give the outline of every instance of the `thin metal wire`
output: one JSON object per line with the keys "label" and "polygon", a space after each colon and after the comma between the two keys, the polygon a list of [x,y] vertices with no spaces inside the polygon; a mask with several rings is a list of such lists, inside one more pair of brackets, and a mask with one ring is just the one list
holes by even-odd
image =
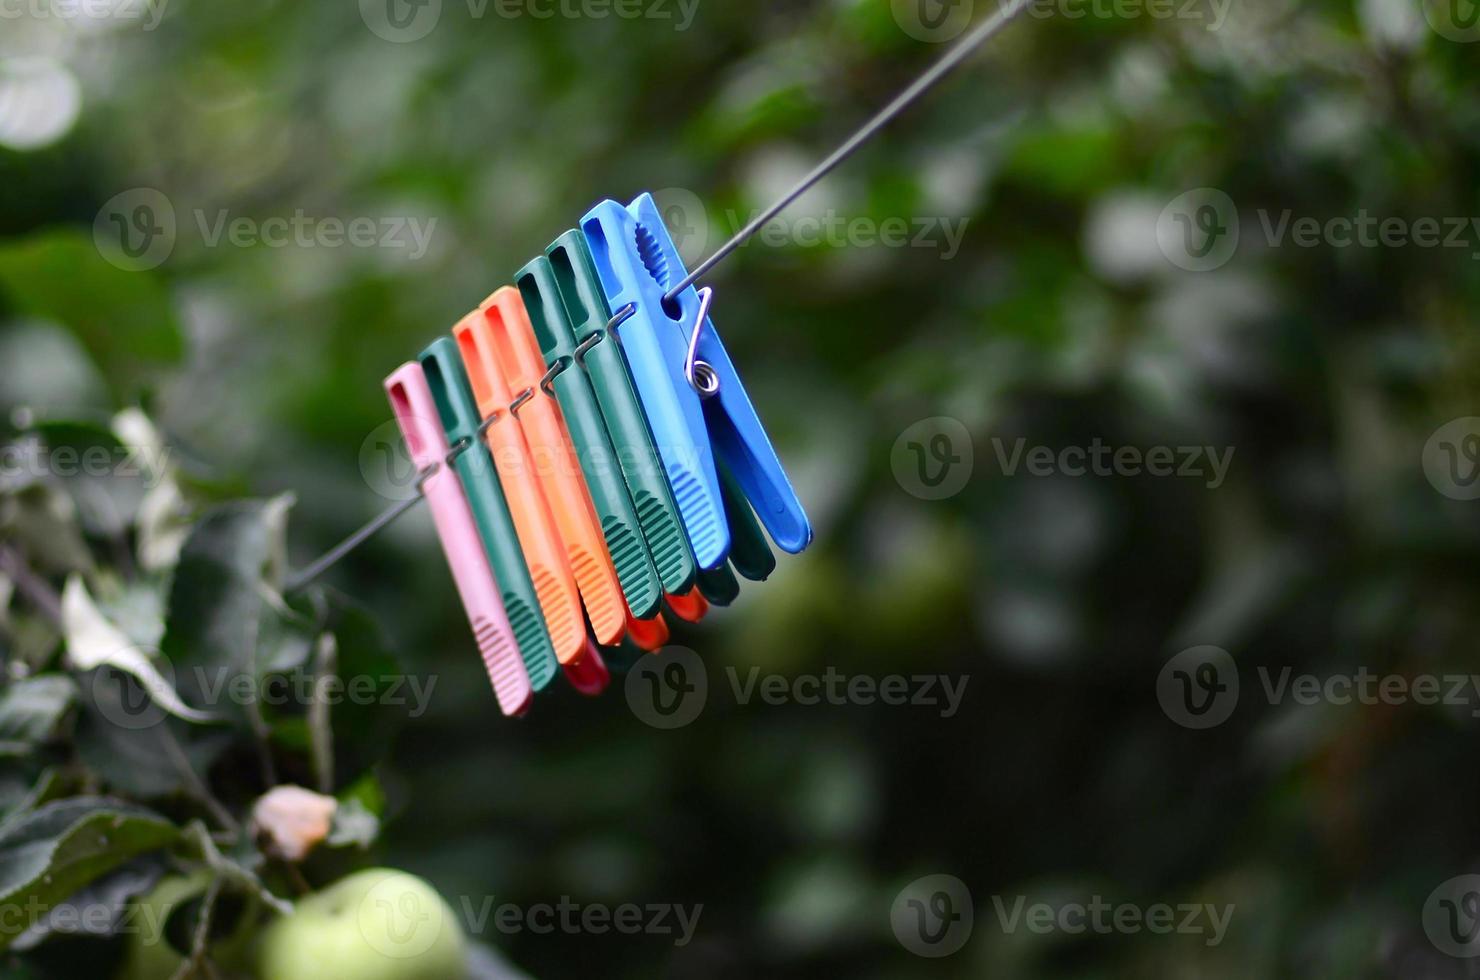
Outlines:
{"label": "thin metal wire", "polygon": [[441,464],[434,464],[421,471],[416,482],[417,494],[385,510],[308,566],[291,575],[284,586],[284,593],[296,593],[316,579],[335,564],[412,508],[423,499],[422,488],[425,482],[441,468]]}
{"label": "thin metal wire", "polygon": [[[796,200],[880,132],[889,123],[928,92],[1023,11],[1029,0],[1005,0],[1000,9],[967,35],[811,171],[801,181],[690,272],[688,276],[665,294],[664,302],[672,302]],[[284,592],[297,592],[422,500],[421,487],[441,466],[435,464],[418,474],[418,494],[385,510],[324,555],[289,578]],[[713,297],[712,289],[700,292],[700,314],[690,339],[684,375],[702,397],[711,397],[716,391],[710,366],[697,359],[697,343]],[[636,312],[636,304],[628,304],[614,314],[602,331],[594,332],[575,349],[575,360],[579,360],[605,337],[613,335],[619,326]],[[544,387],[571,364],[563,361],[552,366],[540,383]],[[536,394],[530,388],[518,396],[508,410],[517,417],[518,409]],[[446,466],[475,443],[465,439],[446,456]],[[503,413],[495,411],[476,431],[480,439]]]}
{"label": "thin metal wire", "polygon": [[749,223],[694,269],[665,295],[665,302],[672,302],[835,168],[845,161],[895,118],[912,105],[970,57],[982,45],[998,33],[1026,7],[1029,0],[1005,0],[999,10],[964,37],[923,74],[867,122],[783,196]]}

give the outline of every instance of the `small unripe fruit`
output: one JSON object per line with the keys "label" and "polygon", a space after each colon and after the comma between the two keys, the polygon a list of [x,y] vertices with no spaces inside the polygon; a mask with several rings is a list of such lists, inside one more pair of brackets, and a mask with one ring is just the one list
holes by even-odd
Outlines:
{"label": "small unripe fruit", "polygon": [[466,970],[466,945],[454,911],[429,884],[414,876],[392,869],[375,869],[357,873],[297,903],[294,913],[275,921],[263,936],[259,964],[261,980],[462,980]]}

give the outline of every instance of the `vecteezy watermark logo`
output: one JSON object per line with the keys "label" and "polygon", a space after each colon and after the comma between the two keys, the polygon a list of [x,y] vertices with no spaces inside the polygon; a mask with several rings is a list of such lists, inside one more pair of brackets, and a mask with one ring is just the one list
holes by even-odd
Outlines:
{"label": "vecteezy watermark logo", "polygon": [[945,874],[933,874],[918,879],[905,886],[896,897],[891,908],[891,924],[895,937],[906,950],[923,957],[936,958],[948,956],[960,950],[970,938],[974,923],[974,909],[970,891],[961,879]]}
{"label": "vecteezy watermark logo", "polygon": [[164,935],[165,920],[172,908],[144,902],[130,902],[120,905],[101,896],[95,898],[88,892],[79,893],[60,903],[49,902],[33,891],[23,900],[18,896],[0,904],[0,933],[17,937],[30,928],[43,924],[52,936],[80,935],[97,937],[134,936],[139,947],[152,946],[166,941]]}
{"label": "vecteezy watermark logo", "polygon": [[[439,219],[407,216],[314,216],[299,208],[291,215],[256,218],[231,214],[227,209],[206,210],[197,208],[188,212],[192,220],[187,224],[198,236],[201,247],[270,248],[380,249],[406,252],[413,262],[424,257],[429,250]],[[142,188],[120,193],[103,206],[94,222],[94,242],[100,254],[109,262],[128,271],[156,268],[170,257],[181,232],[172,202],[158,190]]]}
{"label": "vecteezy watermark logo", "polygon": [[409,959],[423,955],[436,943],[443,929],[447,927],[442,903],[407,887],[403,877],[387,874],[364,895],[357,909],[357,922],[362,938],[378,953],[390,959]]}
{"label": "vecteezy watermark logo", "polygon": [[142,731],[154,728],[166,721],[167,713],[161,704],[170,702],[176,692],[173,665],[168,658],[157,655],[149,659],[155,670],[144,679],[109,665],[104,665],[93,671],[88,687],[92,702],[101,716],[112,725],[127,731]]}
{"label": "vecteezy watermark logo", "polygon": [[1473,500],[1480,497],[1480,417],[1462,417],[1450,421],[1435,431],[1424,446],[1422,461],[1424,472],[1431,485],[1443,496],[1457,500]]}
{"label": "vecteezy watermark logo", "polygon": [[1185,903],[1176,905],[1157,903],[1143,907],[1135,904],[1109,902],[1096,894],[1088,902],[1070,901],[1044,901],[1029,903],[1025,895],[1015,896],[1010,904],[1003,896],[993,895],[992,904],[1001,932],[1012,935],[1021,928],[1038,935],[1054,934],[1079,935],[1090,933],[1101,935],[1150,933],[1154,935],[1192,935],[1204,937],[1204,944],[1209,947],[1219,946],[1225,937],[1235,908],[1231,903],[1221,906],[1205,903]]}
{"label": "vecteezy watermark logo", "polygon": [[948,498],[960,492],[970,480],[974,465],[974,449],[971,434],[961,421],[948,417],[932,417],[914,423],[904,430],[896,440],[891,451],[891,467],[896,480],[903,490],[920,499],[937,500]]}
{"label": "vecteezy watermark logo", "polygon": [[67,479],[81,477],[139,480],[146,489],[153,489],[166,476],[172,449],[167,445],[114,446],[96,445],[82,447],[67,445],[47,447],[38,442],[22,441],[0,445],[0,484],[16,481],[23,482],[51,476]]}
{"label": "vecteezy watermark logo", "polygon": [[[942,719],[955,717],[963,700],[970,677],[930,674],[876,676],[845,673],[829,666],[821,674],[807,673],[795,675],[766,674],[757,666],[744,671],[730,665],[724,671],[730,693],[736,705],[743,708],[758,703],[769,706],[863,706],[916,707],[937,709]],[[710,693],[706,668],[697,654],[683,648],[666,647],[659,656],[643,658],[628,674],[625,691],[632,711],[644,722],[659,729],[676,729],[694,722],[705,707]]]}
{"label": "vecteezy watermark logo", "polygon": [[442,0],[359,0],[361,16],[368,28],[380,38],[395,43],[409,43],[426,37],[438,25],[442,10]]}
{"label": "vecteezy watermark logo", "polygon": [[737,704],[744,707],[756,700],[771,706],[790,704],[809,706],[825,704],[834,706],[857,705],[909,706],[938,708],[941,719],[949,719],[955,716],[961,705],[970,677],[931,674],[905,675],[895,674],[878,677],[862,674],[848,675],[830,666],[821,674],[782,675],[776,674],[763,675],[759,667],[750,668],[743,678],[736,667],[726,667],[726,673]]}
{"label": "vecteezy watermark logo", "polygon": [[891,0],[891,7],[896,22],[907,34],[918,40],[934,43],[948,42],[961,35],[970,24],[974,11],[974,0]]}
{"label": "vecteezy watermark logo", "polygon": [[1198,646],[1183,651],[1168,660],[1157,678],[1157,696],[1163,710],[1172,721],[1189,729],[1207,729],[1221,724],[1230,717],[1238,703],[1240,686],[1237,668],[1230,654],[1217,646]]}
{"label": "vecteezy watermark logo", "polygon": [[[1351,672],[1319,675],[1311,673],[1296,674],[1291,666],[1275,670],[1261,665],[1256,671],[1259,684],[1256,692],[1271,706],[1312,707],[1322,705],[1344,707],[1353,705],[1397,707],[1416,705],[1424,707],[1441,706],[1467,712],[1470,718],[1480,718],[1480,675],[1465,673],[1380,674],[1363,666]],[[1226,722],[1240,699],[1240,676],[1230,655],[1219,647],[1199,646],[1184,651],[1168,661],[1158,678],[1157,697],[1170,720],[1189,728],[1204,729]]]}
{"label": "vecteezy watermark logo", "polygon": [[1320,216],[1295,214],[1292,210],[1255,209],[1258,222],[1241,224],[1238,210],[1229,195],[1215,188],[1201,188],[1179,195],[1163,209],[1155,230],[1159,247],[1169,262],[1184,270],[1200,272],[1221,268],[1235,253],[1242,233],[1255,234],[1266,248],[1389,249],[1408,248],[1469,250],[1471,258],[1480,259],[1480,216],[1463,215],[1406,217],[1374,215],[1363,207],[1354,213]]}
{"label": "vecteezy watermark logo", "polygon": [[0,20],[53,20],[78,24],[119,25],[141,21],[143,31],[151,32],[157,29],[165,15],[170,0],[0,0]]}
{"label": "vecteezy watermark logo", "polygon": [[696,652],[683,647],[667,646],[657,655],[644,657],[629,671],[625,683],[625,695],[631,710],[640,720],[654,728],[669,730],[684,727],[698,718],[708,701],[708,676],[704,663]]}
{"label": "vecteezy watermark logo", "polygon": [[1421,0],[1424,15],[1433,31],[1450,40],[1465,44],[1480,40],[1480,0]]}
{"label": "vecteezy watermark logo", "polygon": [[1218,489],[1224,482],[1234,455],[1234,446],[1221,452],[1214,446],[1156,446],[1145,449],[1134,446],[1111,446],[1096,438],[1087,446],[1067,446],[1056,450],[1047,446],[1028,447],[1026,439],[1018,438],[1009,450],[1002,439],[994,437],[992,441],[995,456],[1004,476],[1011,477],[1022,471],[1033,477],[1057,476],[1078,477],[1090,475],[1102,477],[1135,477],[1144,474],[1151,476],[1202,479],[1207,489]]}
{"label": "vecteezy watermark logo", "polygon": [[653,199],[675,245],[686,264],[692,266],[706,256],[709,234],[707,210],[698,196],[685,188],[671,187],[654,192]]}
{"label": "vecteezy watermark logo", "polygon": [[[366,483],[376,494],[393,501],[407,501],[419,495],[419,472],[408,453],[399,422],[392,420],[377,426],[362,442],[358,458],[360,472]],[[440,420],[417,420],[423,431],[440,431]],[[434,424],[439,428],[429,429]]]}
{"label": "vecteezy watermark logo", "polygon": [[[953,260],[960,252],[970,220],[966,217],[919,215],[894,215],[882,217],[846,214],[831,208],[815,213],[775,215],[742,243],[742,249],[757,244],[770,248],[828,249],[860,249],[877,247],[936,251],[943,262]],[[686,262],[693,263],[704,256],[708,242],[710,214],[698,196],[685,188],[671,187],[655,193],[653,197],[675,243]],[[716,216],[719,229],[732,236],[755,222],[762,214],[761,209],[740,210],[728,207]]]}
{"label": "vecteezy watermark logo", "polygon": [[1423,906],[1422,919],[1424,931],[1434,946],[1448,956],[1467,959],[1480,955],[1480,874],[1465,874],[1447,880],[1432,891]]}
{"label": "vecteezy watermark logo", "polygon": [[[496,17],[509,20],[525,18],[540,21],[558,18],[568,20],[581,19],[602,20],[614,17],[623,20],[670,21],[676,31],[686,31],[694,22],[700,0],[466,0],[467,15],[474,20],[483,20],[491,11]],[[425,38],[438,25],[442,11],[442,0],[360,0],[361,15],[367,26],[382,39],[397,43],[407,43]]]}
{"label": "vecteezy watermark logo", "polygon": [[[379,706],[408,708],[409,718],[419,718],[428,710],[439,679],[438,675],[374,674],[321,674],[298,668],[261,676],[229,668],[195,665],[182,674],[193,692],[191,699],[210,713],[229,705],[239,709],[261,704],[273,708],[352,705],[358,707]],[[165,704],[182,705],[175,668],[168,658],[157,655],[148,658],[153,670],[138,676],[105,665],[94,672],[89,686],[92,699],[102,716],[119,728],[138,731],[154,727],[166,721]]]}
{"label": "vecteezy watermark logo", "polygon": [[496,896],[486,896],[477,901],[468,895],[460,898],[461,909],[469,935],[483,936],[491,929],[504,936],[515,935],[526,932],[537,935],[557,933],[568,935],[602,935],[613,932],[625,935],[673,936],[673,946],[686,947],[693,939],[704,905],[700,903],[690,906],[671,903],[624,903],[614,907],[598,903],[580,904],[567,895],[554,903],[544,902],[525,905],[497,902]]}
{"label": "vecteezy watermark logo", "polygon": [[93,232],[95,246],[104,259],[118,267],[130,271],[141,271],[156,268],[169,258],[175,246],[177,232],[175,211],[171,202],[162,192],[151,188],[136,188],[116,195],[103,205],[95,218]]}
{"label": "vecteezy watermark logo", "polygon": [[1232,257],[1237,248],[1240,231],[1239,218],[1233,201],[1226,193],[1215,188],[1204,187],[1188,191],[1173,199],[1161,212],[1156,227],[1157,242],[1163,254],[1174,266],[1189,271],[1208,271],[1221,267]]}
{"label": "vecteezy watermark logo", "polygon": [[1025,10],[1026,15],[1038,19],[1054,18],[1073,21],[1087,18],[1129,20],[1144,18],[1156,20],[1201,21],[1209,32],[1222,28],[1233,0],[1030,0]]}

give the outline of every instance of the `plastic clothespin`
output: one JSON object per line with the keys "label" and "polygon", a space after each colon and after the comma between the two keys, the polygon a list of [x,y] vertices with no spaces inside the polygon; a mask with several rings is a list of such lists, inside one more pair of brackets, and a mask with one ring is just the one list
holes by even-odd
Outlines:
{"label": "plastic clothespin", "polygon": [[602,655],[591,637],[587,636],[583,654],[575,664],[567,667],[566,673],[573,687],[581,694],[593,697],[603,693],[610,682],[611,672]]}
{"label": "plastic clothespin", "polygon": [[691,623],[699,623],[709,611],[709,604],[698,587],[696,587],[689,592],[682,595],[669,595],[665,597],[667,603],[674,615],[681,620]]}
{"label": "plastic clothespin", "polygon": [[697,589],[711,606],[729,607],[738,597],[740,592],[739,581],[726,563],[718,568],[699,572],[697,579]]}
{"label": "plastic clothespin", "polygon": [[513,399],[501,371],[497,367],[484,329],[482,312],[469,313],[454,329],[454,336],[483,420],[495,419],[487,428],[485,438],[490,450],[557,658],[566,667],[579,661],[586,653],[586,632],[577,587],[555,525],[534,474],[535,467],[519,423],[507,409]]}
{"label": "plastic clothespin", "polygon": [[669,626],[663,616],[659,614],[649,619],[639,620],[629,616],[628,627],[628,641],[645,651],[656,652],[668,643],[670,636]]}
{"label": "plastic clothespin", "polygon": [[533,690],[489,564],[482,547],[472,511],[454,472],[445,463],[450,451],[421,364],[410,361],[386,378],[384,386],[413,463],[421,473],[432,470],[421,482],[443,549],[503,714],[519,715],[529,708]]}
{"label": "plastic clothespin", "polygon": [[[813,531],[710,317],[701,318],[698,292],[690,286],[671,303],[663,303],[664,293],[687,272],[650,194],[643,193],[625,209],[610,200],[595,206],[581,222],[609,303],[614,309],[637,302],[634,329],[620,331],[623,346],[701,569],[714,569],[729,551],[730,531],[724,513],[715,456],[723,460],[777,546],[793,554],[807,547]],[[690,346],[694,352],[692,384],[689,376]],[[673,439],[673,450],[665,452],[667,439]],[[674,458],[677,454],[689,455],[691,462]]]}
{"label": "plastic clothespin", "polygon": [[547,387],[558,402],[617,577],[630,612],[639,620],[658,614],[663,592],[591,384],[584,370],[575,364],[575,338],[556,284],[550,260],[541,255],[516,273],[515,280],[545,363],[561,369]]}
{"label": "plastic clothespin", "polygon": [[775,570],[777,562],[753,511],[727,467],[721,461],[719,468],[722,495],[726,514],[732,533],[732,545],[729,558],[734,570],[750,581],[763,581]]}
{"label": "plastic clothespin", "polygon": [[683,369],[687,354],[686,337],[676,321],[682,310],[665,310],[662,299],[673,273],[652,230],[644,227],[635,213],[610,200],[599,203],[582,219],[582,227],[609,307],[615,311],[632,304],[635,310],[616,333],[698,568],[714,569],[724,561],[730,549],[730,532],[724,514],[713,454],[699,397],[684,378]]}
{"label": "plastic clothespin", "polygon": [[557,401],[541,388],[547,370],[520,294],[515,287],[503,287],[481,305],[482,319],[474,323],[509,389],[515,393],[510,409],[524,431],[535,465],[534,471],[549,505],[597,642],[608,647],[618,645],[626,629],[626,604]]}
{"label": "plastic clothespin", "polygon": [[[643,414],[617,343],[600,343],[602,331],[611,317],[583,235],[572,230],[547,249],[548,269],[555,274],[567,316],[565,322],[578,324],[569,341],[556,337],[549,345],[540,337],[547,359],[553,363],[556,357],[569,357],[576,349],[576,337],[588,347],[586,366],[603,405],[612,404],[608,419],[615,419],[618,427],[630,419],[626,446],[619,456],[641,466],[653,486],[646,493],[663,505],[650,508],[655,515],[667,515],[665,527],[675,528],[676,513],[669,488],[659,468],[651,463],[656,459]],[[751,580],[763,580],[775,569],[775,558],[755,517],[724,461],[716,460],[723,508],[731,535],[730,557],[737,571]],[[717,605],[729,605],[740,593],[733,574],[722,565],[697,576],[705,597]],[[677,594],[687,591],[693,583],[686,580],[674,582],[668,591]],[[685,557],[688,549],[678,540],[670,549]],[[531,309],[537,335],[541,334],[540,322]],[[580,374],[568,370],[561,377]]]}
{"label": "plastic clothespin", "polygon": [[530,574],[521,551],[513,519],[487,447],[477,433],[481,420],[457,347],[450,337],[440,338],[429,345],[418,357],[449,444],[465,448],[452,461],[466,495],[486,553],[502,595],[503,603],[534,691],[544,690],[559,668]]}
{"label": "plastic clothespin", "polygon": [[545,249],[576,343],[575,359],[588,376],[617,459],[634,504],[641,531],[664,592],[679,595],[693,589],[696,566],[669,484],[654,446],[646,418],[618,344],[605,339],[604,331],[614,312],[608,304],[583,232],[571,229]]}

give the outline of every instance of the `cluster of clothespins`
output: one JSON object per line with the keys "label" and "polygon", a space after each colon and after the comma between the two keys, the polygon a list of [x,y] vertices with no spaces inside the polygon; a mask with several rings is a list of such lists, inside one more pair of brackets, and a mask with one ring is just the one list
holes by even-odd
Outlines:
{"label": "cluster of clothespins", "polygon": [[611,665],[628,665],[669,640],[663,607],[687,622],[701,619],[711,604],[728,605],[739,593],[738,579],[763,580],[777,563],[760,525],[782,551],[797,553],[811,542],[812,529],[708,314],[710,290],[672,289],[688,275],[650,194],[642,194],[628,207],[605,200],[462,321],[385,380],[386,389],[504,714],[521,714],[561,668],[575,688],[594,695],[607,687]]}

